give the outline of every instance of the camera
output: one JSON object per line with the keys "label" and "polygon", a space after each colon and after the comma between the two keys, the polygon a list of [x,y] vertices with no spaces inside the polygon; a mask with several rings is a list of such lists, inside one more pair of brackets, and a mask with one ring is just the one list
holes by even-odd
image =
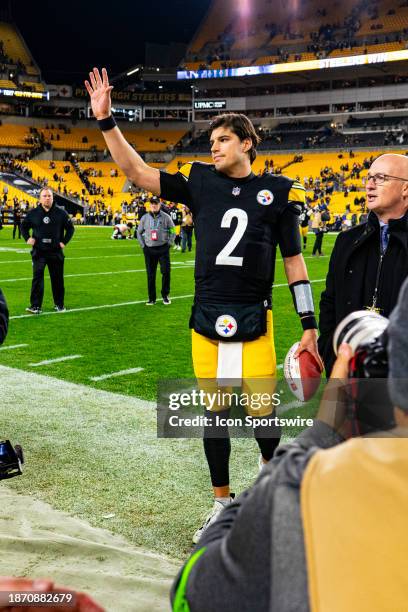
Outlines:
{"label": "camera", "polygon": [[22,447],[18,445],[13,446],[9,440],[4,441],[0,441],[0,480],[14,477],[22,474],[22,466],[24,462],[24,457]]}
{"label": "camera", "polygon": [[351,313],[338,324],[333,337],[333,348],[336,355],[339,347],[343,342],[351,345],[353,356],[349,363],[348,384],[346,390],[347,418],[351,428],[351,435],[358,436],[391,429],[395,426],[393,406],[388,393],[387,382],[388,374],[387,333],[388,319],[373,311],[362,310]]}

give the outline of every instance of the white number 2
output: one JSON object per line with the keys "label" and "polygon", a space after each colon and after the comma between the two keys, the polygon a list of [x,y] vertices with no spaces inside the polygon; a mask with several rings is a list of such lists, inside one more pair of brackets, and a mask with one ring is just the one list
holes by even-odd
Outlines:
{"label": "white number 2", "polygon": [[230,228],[232,220],[236,218],[238,222],[234,233],[226,245],[220,252],[216,258],[216,265],[241,266],[243,265],[243,257],[231,256],[231,254],[240,241],[244,234],[248,224],[248,215],[243,209],[233,208],[226,211],[222,219],[221,224],[221,228]]}

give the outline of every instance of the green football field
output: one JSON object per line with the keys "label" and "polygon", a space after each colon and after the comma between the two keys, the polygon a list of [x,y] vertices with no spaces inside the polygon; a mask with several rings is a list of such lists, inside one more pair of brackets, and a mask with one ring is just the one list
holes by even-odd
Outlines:
{"label": "green football field", "polygon": [[[165,307],[159,300],[154,307],[146,307],[147,290],[143,256],[137,241],[110,241],[111,228],[79,228],[66,250],[66,313],[54,314],[51,290],[47,279],[42,316],[27,315],[31,280],[31,261],[27,244],[13,239],[9,227],[0,232],[0,285],[7,299],[11,317],[9,334],[0,352],[0,381],[3,399],[0,436],[22,444],[26,453],[25,476],[9,481],[8,486],[29,494],[73,515],[122,535],[135,544],[180,558],[190,549],[191,536],[212,503],[207,468],[200,440],[157,440],[154,404],[159,379],[193,378],[188,321],[193,293],[194,253],[172,252],[171,306]],[[302,334],[286,283],[280,255],[276,270],[273,313],[278,364],[282,363],[287,350]],[[239,493],[257,476],[257,447],[254,440],[234,439],[231,461],[231,477],[234,490]],[[335,236],[326,234],[323,245],[324,257],[314,259],[311,255],[314,238],[310,233],[305,256],[316,304],[321,293]],[[302,415],[302,407],[294,407],[290,413]]]}

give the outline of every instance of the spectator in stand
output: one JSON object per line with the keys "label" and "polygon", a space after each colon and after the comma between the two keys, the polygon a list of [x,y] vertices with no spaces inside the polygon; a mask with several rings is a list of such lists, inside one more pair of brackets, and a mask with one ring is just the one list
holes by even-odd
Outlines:
{"label": "spectator in stand", "polygon": [[184,207],[183,212],[183,216],[181,228],[181,242],[182,240],[181,251],[184,253],[187,247],[190,253],[192,249],[193,222],[192,215],[188,207]]}
{"label": "spectator in stand", "polygon": [[319,208],[315,206],[312,222],[312,230],[315,235],[315,242],[313,247],[312,256],[323,255],[321,248],[322,248],[322,244],[325,228],[325,224],[322,218],[322,212],[320,212]]}

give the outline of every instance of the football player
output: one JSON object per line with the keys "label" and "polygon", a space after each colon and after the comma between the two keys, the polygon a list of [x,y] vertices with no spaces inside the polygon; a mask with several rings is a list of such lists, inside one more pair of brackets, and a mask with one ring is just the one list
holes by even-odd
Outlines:
{"label": "football player", "polygon": [[299,217],[299,221],[300,225],[299,227],[301,236],[303,240],[303,249],[306,249],[307,243],[307,237],[309,228],[309,224],[310,218],[313,213],[312,209],[308,205],[306,202],[302,204],[301,212]]}
{"label": "football player", "polygon": [[[201,386],[215,390],[219,380],[242,380],[250,391],[273,390],[276,373],[276,360],[273,336],[272,297],[276,251],[278,244],[283,257],[285,272],[303,331],[298,352],[307,350],[320,362],[317,347],[317,329],[311,288],[301,250],[299,227],[300,209],[305,200],[305,190],[298,182],[283,176],[270,175],[256,176],[251,170],[259,138],[250,120],[243,114],[220,115],[211,123],[209,139],[213,164],[196,162],[183,165],[176,174],[172,175],[149,166],[126,141],[111,114],[110,87],[106,70],[102,68],[102,76],[95,67],[85,84],[91,99],[92,109],[114,160],[134,184],[167,200],[186,204],[193,214],[196,237],[195,296],[191,321],[193,362],[195,374]],[[209,467],[215,500],[211,511],[192,539],[197,542],[206,528],[231,500],[229,477],[230,440],[226,429],[222,437],[211,437],[207,430],[204,435],[204,448]],[[271,459],[280,438],[269,437],[256,427],[254,433],[261,451],[260,467]],[[267,406],[264,414],[272,412],[273,406]]]}

